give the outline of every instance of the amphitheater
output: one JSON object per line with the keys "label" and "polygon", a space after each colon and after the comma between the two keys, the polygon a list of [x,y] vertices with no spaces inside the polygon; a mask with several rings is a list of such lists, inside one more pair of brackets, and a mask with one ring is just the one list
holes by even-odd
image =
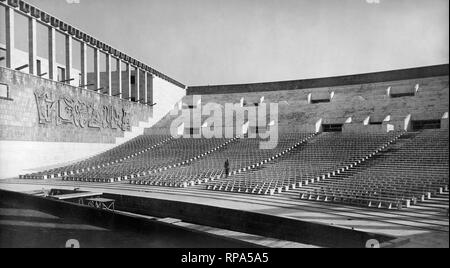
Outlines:
{"label": "amphitheater", "polygon": [[[382,247],[448,247],[448,195],[449,171],[448,146],[449,64],[343,76],[262,83],[189,87],[23,1],[0,0],[0,13],[6,18],[4,44],[0,44],[0,200],[0,235],[1,246],[18,245],[6,242],[6,231],[22,224],[28,228],[26,232],[40,227],[24,223],[10,212],[23,209],[37,211],[56,217],[80,218],[92,225],[100,224],[108,230],[111,221],[118,221],[114,226],[133,220],[150,221],[178,231],[208,235],[198,246],[301,247],[365,247],[367,242],[377,240]],[[84,193],[114,201],[114,211],[82,206]],[[27,20],[28,40],[24,51],[14,44],[15,20]],[[48,38],[48,58],[37,56],[38,27],[44,27]],[[58,41],[63,39],[65,57],[57,60]],[[231,116],[223,113],[230,103],[235,109]],[[206,108],[218,113],[213,120]],[[228,160],[230,169],[225,173],[224,162]],[[259,148],[263,142],[271,146],[266,149]],[[207,138],[205,132],[217,134]]]}

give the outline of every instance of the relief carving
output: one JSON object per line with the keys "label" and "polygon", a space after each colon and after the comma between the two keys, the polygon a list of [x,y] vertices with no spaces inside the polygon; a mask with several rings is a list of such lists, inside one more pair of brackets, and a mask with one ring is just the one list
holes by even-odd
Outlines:
{"label": "relief carving", "polygon": [[85,100],[78,98],[74,98],[66,96],[57,96],[50,91],[43,89],[35,90],[35,95],[38,111],[39,124],[48,125],[54,124],[55,126],[66,124],[70,124],[80,128],[115,129],[119,129],[123,131],[129,131],[131,128],[130,107],[118,105],[104,105],[96,103],[90,100]]}
{"label": "relief carving", "polygon": [[51,92],[47,92],[43,91],[40,92],[36,91],[35,94],[38,109],[39,121],[40,124],[44,124],[51,123],[54,116],[54,113],[55,101],[53,101],[53,97],[51,96]]}

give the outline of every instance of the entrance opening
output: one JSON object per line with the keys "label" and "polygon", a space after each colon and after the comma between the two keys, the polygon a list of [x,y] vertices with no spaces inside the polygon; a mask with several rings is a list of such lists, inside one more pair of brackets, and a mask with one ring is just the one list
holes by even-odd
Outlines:
{"label": "entrance opening", "polygon": [[329,99],[315,99],[317,100],[312,99],[311,102],[313,104],[324,103],[328,103],[332,101]]}
{"label": "entrance opening", "polygon": [[440,129],[441,127],[441,120],[419,120],[417,121],[412,121],[412,127],[413,131],[416,131],[426,129]]}
{"label": "entrance opening", "polygon": [[342,130],[343,124],[323,124],[322,126],[323,132],[342,132]]}
{"label": "entrance opening", "polygon": [[404,92],[402,93],[391,93],[391,98],[399,98],[404,97],[415,96],[415,92]]}

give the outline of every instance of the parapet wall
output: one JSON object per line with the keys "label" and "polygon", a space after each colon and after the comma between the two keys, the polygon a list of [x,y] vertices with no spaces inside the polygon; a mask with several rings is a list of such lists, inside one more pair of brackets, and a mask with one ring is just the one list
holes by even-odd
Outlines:
{"label": "parapet wall", "polygon": [[202,95],[213,94],[236,93],[256,92],[305,89],[311,88],[330,87],[384,82],[389,81],[413,79],[437,76],[449,75],[449,64],[444,65],[440,65],[416,68],[398,70],[363,74],[342,76],[325,78],[310,79],[287,81],[261,83],[226,85],[200,86],[189,87],[187,90],[187,95]]}

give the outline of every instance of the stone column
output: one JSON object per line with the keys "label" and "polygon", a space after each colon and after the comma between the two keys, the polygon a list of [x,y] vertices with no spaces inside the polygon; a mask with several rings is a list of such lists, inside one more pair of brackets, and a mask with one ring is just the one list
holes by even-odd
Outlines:
{"label": "stone column", "polygon": [[56,46],[55,37],[56,33],[54,28],[50,26],[48,29],[48,49],[49,49],[48,53],[49,79],[57,81],[56,66]]}
{"label": "stone column", "polygon": [[9,68],[13,69],[14,67],[15,55],[14,57],[15,43],[15,20],[14,18],[15,12],[13,8],[6,6],[5,5],[5,10],[6,42],[6,67]]}
{"label": "stone column", "polygon": [[135,70],[136,73],[135,78],[135,94],[136,100],[134,101],[139,102],[140,98],[140,71],[138,67],[136,67]]}
{"label": "stone column", "polygon": [[122,77],[122,61],[119,59],[117,59],[117,64],[118,76],[118,80],[119,86],[118,84],[119,90],[119,98],[122,98],[123,89],[122,82],[123,84]]}
{"label": "stone column", "polygon": [[28,35],[29,49],[29,73],[33,75],[40,75],[38,74],[37,73],[37,61],[36,63],[37,57],[37,47],[36,26],[36,19],[32,17],[28,17],[28,31],[29,37]]}
{"label": "stone column", "polygon": [[[70,35],[66,35],[65,41],[65,45],[66,49],[65,48],[66,56],[66,75],[65,79],[68,80],[72,78],[72,73],[73,55],[73,45],[72,47],[73,42],[72,38]],[[71,83],[71,81],[66,82],[70,85]]]}
{"label": "stone column", "polygon": [[150,73],[149,72],[149,77],[147,83],[148,83],[148,87],[146,89],[147,94],[147,98],[146,102],[150,104],[153,104],[153,80],[154,78],[152,74]]}
{"label": "stone column", "polygon": [[148,101],[148,72],[144,71],[144,103],[147,103]]}
{"label": "stone column", "polygon": [[131,96],[132,98],[131,91],[132,87],[131,86],[131,66],[128,62],[127,64],[127,80],[128,78],[127,83],[128,99],[130,102],[131,100]]}
{"label": "stone column", "polygon": [[111,66],[111,56],[110,54],[106,54],[106,67],[107,91],[109,96],[112,96],[112,83]]}
{"label": "stone column", "polygon": [[86,43],[82,42],[81,43],[81,79],[80,84],[84,86],[82,87],[85,89],[87,89],[87,52],[87,47]]}
{"label": "stone column", "polygon": [[99,61],[100,57],[99,50],[100,49],[94,48],[94,72],[96,80],[95,85],[95,90],[99,89],[101,84],[100,77],[100,65]]}

